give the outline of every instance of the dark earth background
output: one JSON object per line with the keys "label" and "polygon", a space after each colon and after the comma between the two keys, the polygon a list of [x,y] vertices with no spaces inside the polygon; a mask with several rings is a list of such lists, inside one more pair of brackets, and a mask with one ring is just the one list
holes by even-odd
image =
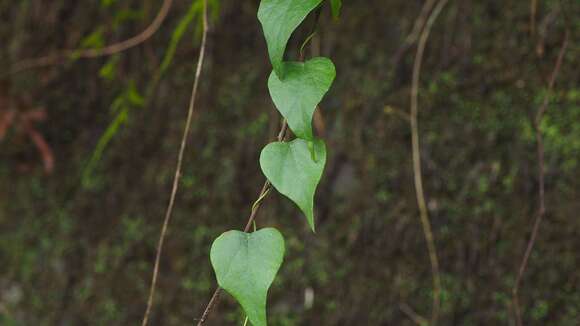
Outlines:
{"label": "dark earth background", "polygon": [[[107,58],[69,60],[60,64],[1,77],[0,84],[0,116],[16,111],[17,121],[5,127],[0,145],[0,325],[138,325],[144,312],[156,244],[168,199],[201,36],[200,0],[194,1],[193,20],[179,40],[176,30],[192,3],[177,0],[158,32],[141,45]],[[529,0],[458,0],[450,1],[435,24],[426,49],[419,96],[419,121],[425,190],[440,262],[443,287],[440,325],[512,325],[511,291],[538,205],[536,145],[532,120],[547,91],[547,80],[553,69],[567,27],[571,37],[542,127],[545,136],[547,213],[520,290],[525,325],[580,326],[580,1],[538,1],[533,33]],[[321,105],[321,116],[316,119],[318,133],[329,145],[329,158],[316,198],[317,234],[310,232],[303,216],[288,200],[276,193],[267,199],[258,216],[258,227],[275,226],[286,236],[286,260],[269,293],[269,318],[271,325],[414,325],[400,307],[410,307],[423,317],[431,314],[432,278],[414,192],[409,125],[401,112],[408,112],[414,46],[401,51],[424,2],[404,0],[344,1],[342,18],[335,22],[325,7],[308,56],[319,54],[330,57],[337,66],[337,80]],[[200,315],[217,284],[208,259],[211,241],[226,230],[242,228],[264,179],[257,163],[261,148],[275,137],[280,120],[267,93],[266,80],[271,69],[256,12],[259,1],[213,1],[207,53],[180,189],[163,256],[152,325],[191,325]],[[63,49],[96,47],[131,37],[145,28],[157,14],[161,1],[0,0],[0,75],[22,59],[51,55]],[[241,325],[244,315],[233,299],[225,294],[207,325]],[[309,30],[304,26],[289,43],[289,58],[296,58],[298,46]],[[160,66],[172,43],[176,48],[162,73]],[[314,293],[313,306],[305,306],[305,293]],[[46,144],[33,143],[31,134],[39,136]]]}

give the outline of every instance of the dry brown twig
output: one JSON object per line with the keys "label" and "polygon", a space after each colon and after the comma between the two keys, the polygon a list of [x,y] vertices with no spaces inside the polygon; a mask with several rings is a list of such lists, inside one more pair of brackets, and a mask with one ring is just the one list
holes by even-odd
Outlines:
{"label": "dry brown twig", "polygon": [[403,43],[396,52],[392,60],[393,63],[397,64],[403,56],[411,47],[417,40],[420,34],[423,29],[431,11],[437,0],[427,0],[422,7],[419,15],[416,19],[413,25],[412,31],[408,34]]}
{"label": "dry brown twig", "polygon": [[405,314],[416,324],[420,326],[428,324],[428,320],[423,317],[415,312],[410,306],[405,303],[400,303],[399,305],[399,309]]}
{"label": "dry brown twig", "polygon": [[418,94],[422,61],[427,41],[432,27],[448,0],[440,0],[431,13],[419,37],[418,45],[414,62],[411,88],[410,123],[412,139],[412,149],[413,171],[417,203],[419,208],[422,227],[426,242],[430,260],[433,283],[433,301],[430,322],[430,326],[435,326],[437,322],[440,308],[440,297],[442,289],[437,253],[425,198],[423,186],[418,125]]}
{"label": "dry brown twig", "polygon": [[151,24],[140,33],[126,40],[109,45],[102,48],[94,49],[64,50],[58,53],[38,58],[30,59],[26,59],[15,64],[10,68],[5,76],[18,73],[26,70],[59,64],[71,58],[96,58],[116,54],[141,44],[155,34],[165,19],[172,5],[173,0],[164,0],[159,12]]}
{"label": "dry brown twig", "polygon": [[539,204],[531,235],[519,268],[518,273],[512,292],[512,298],[516,323],[519,326],[523,326],[522,321],[521,312],[519,306],[518,292],[522,281],[523,275],[527,267],[528,261],[532,251],[539,232],[540,225],[545,215],[546,210],[545,197],[545,173],[544,152],[543,137],[541,129],[541,123],[549,103],[549,98],[552,92],[563,61],[564,56],[568,45],[569,37],[569,30],[566,30],[564,39],[561,47],[553,70],[548,83],[548,89],[542,103],[537,112],[533,122],[536,140],[536,152],[538,163],[538,200]]}
{"label": "dry brown twig", "polygon": [[195,106],[195,102],[203,64],[205,55],[207,36],[209,28],[208,23],[207,4],[207,0],[203,0],[203,25],[202,38],[194,81],[190,99],[187,116],[181,141],[180,148],[178,154],[172,189],[168,205],[166,211],[156,251],[156,255],[151,283],[146,310],[143,317],[142,326],[147,326],[152,307],[154,298],[159,271],[159,267],[164,241],[172,214],[173,209],[181,175],[181,170],[183,159]]}

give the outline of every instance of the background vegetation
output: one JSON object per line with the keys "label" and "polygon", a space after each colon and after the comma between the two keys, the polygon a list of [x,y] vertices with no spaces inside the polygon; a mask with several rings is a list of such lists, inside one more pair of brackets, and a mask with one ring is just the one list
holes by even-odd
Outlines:
{"label": "background vegetation", "polygon": [[[176,1],[158,32],[143,44],[107,58],[69,60],[55,65],[4,76],[21,59],[43,57],[66,49],[93,48],[131,37],[145,28],[159,12],[160,1],[68,1],[0,0],[0,179],[0,325],[128,325],[138,323],[143,314],[160,226],[167,200],[195,68],[201,28],[201,1]],[[532,120],[547,91],[547,81],[555,63],[567,27],[570,31],[570,42],[541,128],[545,136],[547,213],[522,284],[520,300],[526,325],[580,325],[580,316],[580,60],[580,4],[574,0],[537,1],[535,13],[524,0],[451,0],[434,26],[426,50],[419,95],[419,118],[425,190],[440,262],[443,285],[441,325],[510,325],[512,288],[538,205],[536,145]],[[277,226],[286,236],[287,256],[269,294],[269,318],[272,325],[414,325],[405,311],[409,307],[427,317],[431,303],[431,272],[415,199],[407,117],[414,47],[404,46],[423,1],[344,1],[341,20],[332,20],[328,7],[322,14],[317,35],[312,41],[312,53],[333,57],[338,75],[317,119],[317,132],[326,139],[329,149],[327,166],[317,194],[317,235],[310,233],[299,211],[288,201],[278,196],[269,197],[258,215],[259,226]],[[258,1],[212,1],[206,62],[180,190],[165,249],[151,325],[185,325],[198,318],[216,284],[208,259],[210,242],[225,230],[241,227],[264,179],[257,164],[260,149],[276,135],[280,122],[266,91],[266,78],[270,72],[264,40],[256,16]],[[233,299],[226,295],[208,322],[212,325],[240,325],[244,317]],[[309,31],[305,29],[289,45],[291,56],[296,57],[300,42]]]}

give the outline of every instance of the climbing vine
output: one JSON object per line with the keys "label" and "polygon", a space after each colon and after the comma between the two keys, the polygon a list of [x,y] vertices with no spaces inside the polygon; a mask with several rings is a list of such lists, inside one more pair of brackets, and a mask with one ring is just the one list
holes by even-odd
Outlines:
{"label": "climbing vine", "polygon": [[[259,161],[261,169],[267,180],[252,209],[252,213],[244,231],[231,230],[222,234],[213,242],[210,252],[211,263],[214,269],[219,287],[234,297],[242,307],[250,323],[256,326],[267,326],[266,304],[268,291],[283,261],[285,246],[281,232],[273,228],[257,229],[254,221],[257,209],[272,187],[295,203],[305,216],[308,224],[315,231],[314,206],[314,196],[323,172],[326,160],[326,146],[324,141],[315,137],[312,127],[312,120],[314,112],[334,81],[336,73],[334,65],[330,59],[323,57],[314,58],[304,61],[301,54],[300,61],[285,61],[284,57],[289,39],[293,33],[309,14],[316,12],[317,18],[324,0],[262,0],[258,10],[258,19],[262,26],[267,45],[269,57],[273,70],[268,79],[268,88],[274,105],[284,119],[283,126],[277,140],[265,146],[261,153]],[[333,17],[338,17],[341,6],[341,0],[329,0]],[[218,288],[199,323],[204,322],[219,293]],[[297,137],[290,141],[284,141],[287,127]],[[249,232],[253,224],[253,232]]]}

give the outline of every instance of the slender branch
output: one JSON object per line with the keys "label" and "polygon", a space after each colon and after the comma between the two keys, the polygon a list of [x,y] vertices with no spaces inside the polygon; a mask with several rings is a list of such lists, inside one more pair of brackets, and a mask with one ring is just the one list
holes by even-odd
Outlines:
{"label": "slender branch", "polygon": [[429,16],[430,11],[432,10],[437,0],[427,0],[424,4],[421,10],[420,14],[414,23],[413,29],[410,34],[406,38],[404,43],[409,45],[415,43],[419,37],[422,31]]}
{"label": "slender branch", "polygon": [[568,44],[569,36],[569,30],[566,30],[564,40],[558,55],[554,69],[550,77],[548,84],[548,91],[545,96],[541,106],[538,111],[535,118],[535,126],[538,132],[540,125],[541,121],[547,109],[549,102],[549,96],[553,89],[555,84],[556,79],[559,73]]}
{"label": "slender branch", "polygon": [[424,51],[432,26],[448,0],[440,0],[433,10],[426,23],[425,27],[421,33],[415,58],[413,70],[411,94],[410,122],[412,137],[412,154],[414,179],[417,203],[419,208],[422,227],[425,238],[430,259],[433,282],[433,300],[430,326],[435,326],[437,322],[440,306],[441,283],[437,253],[430,222],[423,187],[419,137],[418,124],[418,93],[420,77],[420,73]]}
{"label": "slender branch", "polygon": [[539,181],[538,192],[538,198],[539,204],[531,235],[521,262],[515,284],[512,290],[513,302],[516,321],[518,326],[522,326],[522,318],[519,304],[518,293],[527,264],[539,232],[540,225],[545,215],[546,208],[545,199],[545,173],[544,150],[543,137],[541,129],[541,123],[549,103],[549,99],[554,87],[556,79],[559,73],[568,44],[569,38],[569,30],[566,30],[564,40],[561,47],[553,70],[548,83],[548,90],[544,98],[542,103],[537,112],[533,122],[535,130],[536,144],[536,152],[538,164],[537,176]]}
{"label": "slender branch", "polygon": [[197,326],[203,325],[213,308],[216,305],[222,290],[219,286],[214,292],[202,315],[197,324]]}
{"label": "slender branch", "polygon": [[431,11],[437,0],[426,0],[422,7],[419,15],[415,21],[413,27],[412,31],[408,34],[403,43],[399,48],[393,57],[392,62],[397,64],[401,58],[411,47],[416,41],[424,27],[425,23],[428,18]]}
{"label": "slender branch", "polygon": [[65,50],[58,53],[38,58],[30,59],[26,59],[15,64],[12,67],[5,76],[21,72],[26,70],[54,65],[61,63],[71,58],[94,58],[112,55],[136,46],[142,43],[155,34],[165,19],[172,5],[173,0],[164,0],[158,14],[148,27],[138,34],[126,40],[109,45],[102,48],[91,49]]}
{"label": "slender branch", "polygon": [[423,317],[416,313],[411,307],[404,303],[399,304],[399,309],[411,319],[416,325],[420,326],[427,325],[428,321]]}
{"label": "slender branch", "polygon": [[146,310],[142,322],[142,326],[147,326],[152,307],[154,298],[159,271],[159,266],[164,242],[171,217],[179,184],[183,159],[191,124],[195,106],[195,102],[203,64],[205,55],[207,37],[209,26],[208,28],[207,0],[203,0],[203,27],[202,38],[194,81],[190,99],[187,116],[182,137],[178,155],[172,189],[168,205],[166,211],[157,247],[154,267]]}

